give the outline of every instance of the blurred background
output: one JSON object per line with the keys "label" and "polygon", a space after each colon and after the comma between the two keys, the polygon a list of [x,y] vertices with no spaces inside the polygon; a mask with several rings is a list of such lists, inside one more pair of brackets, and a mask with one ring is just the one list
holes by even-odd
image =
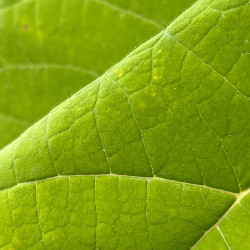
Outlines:
{"label": "blurred background", "polygon": [[110,67],[119,61],[135,48],[165,28],[170,22],[187,8],[191,6],[194,0],[0,0],[0,148],[4,147],[18,136],[27,128],[40,118],[48,113],[52,108],[101,75]]}

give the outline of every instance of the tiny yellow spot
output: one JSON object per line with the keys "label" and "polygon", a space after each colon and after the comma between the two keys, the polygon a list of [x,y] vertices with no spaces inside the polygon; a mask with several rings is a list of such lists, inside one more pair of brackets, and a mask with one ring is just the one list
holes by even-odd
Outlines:
{"label": "tiny yellow spot", "polygon": [[119,78],[123,76],[123,72],[120,72],[118,75]]}
{"label": "tiny yellow spot", "polygon": [[162,63],[166,62],[165,61],[165,59],[163,58],[159,61]]}
{"label": "tiny yellow spot", "polygon": [[139,105],[141,109],[145,109],[147,106],[147,104],[143,102],[139,102],[141,103]]}
{"label": "tiny yellow spot", "polygon": [[19,238],[15,237],[13,239],[13,244],[18,246],[19,245],[20,247],[21,243],[21,240]]}
{"label": "tiny yellow spot", "polygon": [[52,237],[52,241],[54,241],[58,239],[58,235],[56,234],[55,233]]}
{"label": "tiny yellow spot", "polygon": [[161,57],[160,62],[163,63],[167,60],[170,55],[169,51],[168,53],[167,51],[164,55],[164,56]]}

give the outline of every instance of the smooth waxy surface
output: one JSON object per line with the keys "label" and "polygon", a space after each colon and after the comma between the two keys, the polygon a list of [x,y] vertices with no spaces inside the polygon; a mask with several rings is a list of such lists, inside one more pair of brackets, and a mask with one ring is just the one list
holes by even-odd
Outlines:
{"label": "smooth waxy surface", "polygon": [[166,27],[168,23],[194,2],[194,0],[162,0],[146,1],[138,0],[134,1],[70,0],[24,0],[10,1],[0,0],[0,139],[0,148],[8,144],[33,123],[48,113],[51,109],[102,74],[115,63],[121,60],[133,49]]}
{"label": "smooth waxy surface", "polygon": [[0,178],[2,216],[0,223],[2,234],[0,244],[4,249],[73,249],[188,249],[192,248],[203,249],[246,249],[250,247],[249,196],[250,175],[249,164],[249,67],[249,6],[248,1],[207,1],[198,2],[178,18],[165,30],[141,46],[95,81],[67,100],[30,128],[18,139],[0,152]]}

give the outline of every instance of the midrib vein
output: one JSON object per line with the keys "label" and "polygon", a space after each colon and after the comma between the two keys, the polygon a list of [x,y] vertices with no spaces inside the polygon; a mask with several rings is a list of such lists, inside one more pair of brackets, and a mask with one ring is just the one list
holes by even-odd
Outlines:
{"label": "midrib vein", "polygon": [[[246,190],[245,191],[240,193],[234,196],[237,198],[235,201],[222,217],[211,227],[207,230],[204,234],[195,244],[191,249],[194,250],[197,246],[198,244],[202,242],[202,241],[213,229],[218,228],[221,223],[230,213],[239,203],[240,205],[240,201],[246,196],[250,193],[250,188]],[[219,228],[219,233],[221,234],[220,230]],[[223,239],[225,240],[224,236]]]}
{"label": "midrib vein", "polygon": [[11,188],[32,183],[36,183],[52,179],[61,178],[80,177],[116,177],[120,178],[120,177],[132,179],[144,180],[148,181],[152,181],[156,180],[166,182],[191,186],[198,188],[203,188],[207,189],[211,191],[215,191],[230,195],[236,197],[236,198],[241,197],[242,193],[236,193],[216,188],[198,184],[188,183],[181,181],[167,179],[160,177],[147,177],[127,175],[111,174],[100,174],[92,175],[94,174],[86,175],[82,175],[77,174],[73,175],[59,175],[45,178],[37,180],[28,181],[24,182],[20,182],[15,185],[6,188],[0,189],[0,193],[2,191],[11,189]]}

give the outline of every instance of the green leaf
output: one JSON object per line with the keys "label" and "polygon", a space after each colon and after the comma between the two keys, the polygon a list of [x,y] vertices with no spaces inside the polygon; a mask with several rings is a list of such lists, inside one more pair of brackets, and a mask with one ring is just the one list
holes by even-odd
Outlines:
{"label": "green leaf", "polygon": [[127,54],[133,49],[160,31],[173,19],[194,2],[194,0],[156,0],[152,1],[138,0],[134,1],[96,0],[27,0],[0,0],[0,97],[0,148],[8,144],[33,123],[45,115],[54,107],[103,73]]}
{"label": "green leaf", "polygon": [[250,193],[249,144],[250,140],[249,65],[249,24],[250,14],[248,0],[227,1],[217,0],[199,1],[178,18],[163,31],[137,49],[95,81],[85,87],[56,108],[30,128],[15,141],[0,152],[0,204],[0,246],[4,249],[185,249],[248,249],[250,245]]}

